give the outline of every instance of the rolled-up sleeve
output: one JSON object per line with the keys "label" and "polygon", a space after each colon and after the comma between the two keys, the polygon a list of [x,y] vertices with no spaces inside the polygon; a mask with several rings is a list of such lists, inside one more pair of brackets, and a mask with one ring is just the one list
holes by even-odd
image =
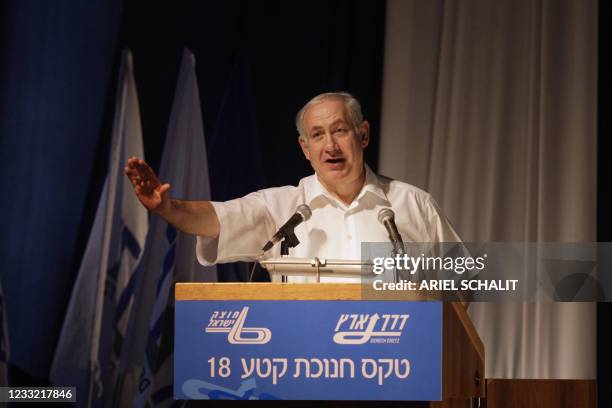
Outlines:
{"label": "rolled-up sleeve", "polygon": [[202,265],[240,261],[252,261],[261,253],[261,249],[276,229],[275,224],[264,199],[264,195],[260,192],[254,192],[244,197],[224,202],[212,202],[220,224],[220,232],[218,238],[213,238],[201,236],[197,236],[196,252],[198,260]]}

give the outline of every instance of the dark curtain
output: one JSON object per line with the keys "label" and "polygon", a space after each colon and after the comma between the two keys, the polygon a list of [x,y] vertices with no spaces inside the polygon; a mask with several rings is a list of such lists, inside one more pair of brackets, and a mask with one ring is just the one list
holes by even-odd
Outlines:
{"label": "dark curtain", "polygon": [[[112,87],[111,76],[116,54],[116,43],[121,13],[121,1],[109,0],[84,1],[4,1],[1,6],[0,123],[0,162],[2,178],[0,185],[0,210],[4,219],[0,233],[1,281],[4,290],[11,348],[11,363],[39,380],[46,377],[84,244],[80,231],[84,225],[91,226],[95,203],[91,208],[87,197],[92,169],[104,166],[107,157],[98,150],[98,141],[102,136],[105,98]],[[13,377],[18,381],[19,373],[13,373]]]}
{"label": "dark curtain", "polygon": [[[4,263],[0,275],[5,294],[12,348],[13,383],[31,385],[45,382],[78,266],[89,234],[106,171],[118,65],[123,47],[133,50],[135,74],[140,100],[146,160],[158,170],[183,47],[187,47],[195,53],[210,167],[212,194],[215,201],[234,198],[260,188],[296,183],[311,171],[298,146],[294,121],[297,110],[311,97],[323,91],[346,90],[358,97],[372,126],[373,141],[365,156],[370,166],[377,168],[385,5],[383,1],[313,1],[300,3],[279,1],[210,1],[157,2],[97,0],[85,2],[19,0],[2,5],[0,121],[2,181],[0,207],[5,217],[1,254]],[[235,266],[220,270],[222,280],[244,279],[243,267]]]}

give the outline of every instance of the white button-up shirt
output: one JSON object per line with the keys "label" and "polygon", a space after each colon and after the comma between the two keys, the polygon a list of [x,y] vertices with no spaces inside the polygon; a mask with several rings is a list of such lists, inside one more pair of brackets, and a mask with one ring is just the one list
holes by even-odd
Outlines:
{"label": "white button-up shirt", "polygon": [[[431,196],[423,190],[409,184],[377,175],[366,165],[366,180],[360,192],[349,206],[330,194],[317,178],[316,174],[302,179],[297,187],[292,186],[264,189],[227,202],[212,202],[220,223],[220,233],[217,239],[197,237],[197,258],[203,265],[239,261],[254,261],[261,253],[261,249],[277,230],[292,216],[299,205],[307,204],[312,212],[312,217],[295,228],[295,234],[300,242],[297,247],[290,249],[290,257],[306,258],[361,260],[361,242],[389,242],[387,231],[377,218],[379,211],[383,208],[390,208],[394,211],[397,228],[405,242],[454,242],[460,239]],[[266,254],[271,257],[280,257],[280,245],[277,245]],[[321,281],[347,281],[341,278],[321,278]],[[293,277],[290,281],[303,282],[308,280]]]}

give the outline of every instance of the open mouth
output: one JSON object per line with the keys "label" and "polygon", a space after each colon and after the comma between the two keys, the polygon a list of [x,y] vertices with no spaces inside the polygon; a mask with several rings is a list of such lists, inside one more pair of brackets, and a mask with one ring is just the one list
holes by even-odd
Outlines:
{"label": "open mouth", "polygon": [[345,161],[345,159],[343,158],[331,158],[324,161],[327,163],[333,164],[344,163]]}

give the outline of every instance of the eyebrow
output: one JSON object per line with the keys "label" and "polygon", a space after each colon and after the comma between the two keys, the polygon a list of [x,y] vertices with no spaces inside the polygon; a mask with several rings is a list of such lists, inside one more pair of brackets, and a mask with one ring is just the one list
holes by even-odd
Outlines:
{"label": "eyebrow", "polygon": [[[339,124],[343,124],[348,125],[348,123],[346,120],[342,119],[338,119],[336,120],[330,124],[330,128]],[[316,130],[324,129],[324,127],[322,126],[313,126],[309,131],[309,133]]]}

